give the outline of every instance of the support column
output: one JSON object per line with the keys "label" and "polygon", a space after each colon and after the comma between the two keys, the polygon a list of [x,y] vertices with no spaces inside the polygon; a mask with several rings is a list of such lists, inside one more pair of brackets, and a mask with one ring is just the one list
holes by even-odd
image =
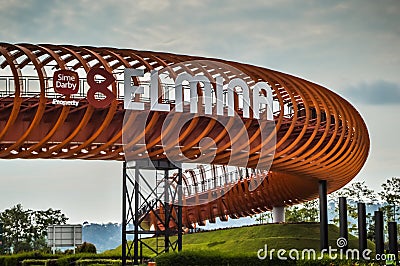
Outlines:
{"label": "support column", "polygon": [[[125,266],[128,260],[132,261],[132,265],[139,265],[142,250],[141,246],[146,246],[150,251],[157,255],[170,250],[182,250],[182,224],[182,207],[183,203],[182,170],[177,166],[167,161],[158,161],[141,160],[132,162],[132,167],[129,163],[124,163],[123,176],[123,200],[122,205],[123,209],[122,214],[122,244],[122,265]],[[147,235],[162,235],[166,238],[161,252],[158,249],[158,241],[155,248],[143,242],[139,237],[144,234]],[[142,168],[144,170],[150,170],[157,175],[157,171],[164,170],[164,180],[157,182],[155,186],[144,177],[141,172]],[[149,215],[154,215],[157,224],[162,223],[167,230],[161,231],[157,228],[153,229],[140,229],[141,222],[148,219]],[[175,185],[171,186],[169,176],[171,170],[178,170],[178,174]],[[179,230],[169,228],[169,224],[173,218]],[[171,234],[178,234],[177,240],[171,241]],[[133,241],[126,241],[126,238],[133,234]],[[131,223],[133,227],[130,231],[126,229]],[[134,177],[130,176],[131,171],[128,170],[134,170]],[[162,208],[164,208],[165,215],[161,215]],[[161,190],[164,185],[164,191]]]}
{"label": "support column", "polygon": [[182,214],[182,207],[183,203],[182,198],[183,198],[182,181],[182,168],[179,168],[178,171],[178,214],[177,213],[178,217],[178,240],[177,246],[178,244],[178,251],[181,251],[182,249],[182,235],[183,231]]}
{"label": "support column", "polygon": [[389,252],[390,254],[394,254],[396,257],[396,261],[398,261],[398,244],[397,239],[398,241],[397,234],[397,222],[389,222],[388,224],[389,242]]}
{"label": "support column", "polygon": [[134,203],[135,207],[134,220],[135,220],[134,227],[134,265],[139,265],[139,217],[138,213],[139,207],[139,168],[137,164],[135,166],[135,170],[134,191]]}
{"label": "support column", "polygon": [[381,211],[376,211],[374,212],[375,222],[375,240],[376,254],[384,254],[384,231],[383,216],[383,212]]}
{"label": "support column", "polygon": [[325,180],[320,180],[319,183],[319,198],[320,220],[320,247],[321,251],[324,250],[328,250],[328,221],[327,200],[327,181]]}
{"label": "support column", "polygon": [[274,223],[281,223],[285,222],[285,208],[282,206],[274,206],[272,210],[272,218]]}
{"label": "support column", "polygon": [[170,243],[169,239],[170,227],[169,229],[170,215],[169,195],[169,172],[166,168],[164,171],[164,203],[165,221],[165,225],[166,223],[165,230],[165,244],[164,249],[165,247],[165,252],[169,252],[169,243]]}
{"label": "support column", "polygon": [[358,206],[358,227],[359,247],[359,251],[361,255],[367,247],[367,238],[366,219],[366,210],[365,203],[360,203],[359,201]]}
{"label": "support column", "polygon": [[122,198],[122,265],[125,266],[126,264],[126,244],[127,246],[126,239],[126,218],[127,214],[126,209],[126,199],[127,195],[126,178],[126,163],[124,160],[123,165],[123,176]]}
{"label": "support column", "polygon": [[339,217],[340,233],[340,237],[346,240],[346,245],[340,248],[344,251],[347,251],[348,247],[348,230],[347,203],[346,197],[339,197]]}

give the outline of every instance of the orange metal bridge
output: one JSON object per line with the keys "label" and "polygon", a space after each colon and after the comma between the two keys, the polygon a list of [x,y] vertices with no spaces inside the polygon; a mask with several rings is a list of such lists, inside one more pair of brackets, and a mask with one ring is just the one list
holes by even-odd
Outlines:
{"label": "orange metal bridge", "polygon": [[[23,158],[106,160],[125,160],[122,141],[123,123],[125,112],[123,102],[123,82],[120,78],[124,68],[143,69],[145,73],[165,68],[174,64],[198,60],[225,64],[247,74],[249,85],[254,81],[265,81],[271,86],[276,107],[273,114],[276,132],[276,149],[273,158],[260,158],[259,151],[264,143],[259,140],[259,125],[250,118],[242,118],[251,141],[249,159],[246,166],[251,170],[259,161],[270,160],[272,164],[269,172],[251,171],[239,180],[232,180],[225,185],[205,186],[197,191],[186,189],[185,201],[198,203],[200,205],[183,207],[183,221],[186,226],[206,220],[214,221],[217,216],[226,221],[228,216],[235,218],[269,210],[275,206],[283,206],[303,202],[317,197],[318,180],[327,180],[329,192],[339,189],[355,177],[365,163],[369,150],[369,137],[365,123],[355,108],[340,96],[321,86],[303,79],[269,69],[224,60],[166,53],[113,48],[81,47],[66,45],[0,44],[0,158],[6,159]],[[226,165],[230,146],[227,133],[220,125],[205,117],[201,117],[192,120],[181,132],[179,141],[189,157],[194,157],[200,152],[197,148],[201,139],[207,136],[215,140],[217,148],[212,164]],[[115,97],[107,107],[95,108],[87,99],[88,85],[86,81],[87,73],[94,68],[102,68],[116,77],[110,88]],[[165,160],[165,147],[160,142],[160,128],[166,116],[165,112],[152,111],[147,121],[146,134],[148,144],[145,148],[151,160]],[[73,95],[63,95],[55,92],[52,85],[54,71],[59,70],[75,70],[79,75],[79,92]],[[209,76],[212,81],[216,75],[231,79],[240,75],[234,71],[228,72],[211,66],[189,69],[195,75],[199,73]],[[187,187],[203,182],[201,175],[187,170],[184,179]],[[54,104],[53,99],[78,101],[80,105],[76,106]],[[249,191],[248,185],[255,182],[259,185],[255,191]],[[138,85],[144,81],[137,78],[132,81]],[[138,151],[134,158],[141,157]],[[200,204],[205,198],[208,203]],[[236,106],[237,112],[242,111]]]}

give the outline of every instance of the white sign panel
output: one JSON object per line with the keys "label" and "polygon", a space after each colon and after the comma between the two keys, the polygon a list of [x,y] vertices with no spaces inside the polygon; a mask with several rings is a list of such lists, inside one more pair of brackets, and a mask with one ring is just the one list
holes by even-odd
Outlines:
{"label": "white sign panel", "polygon": [[49,226],[47,229],[47,236],[48,246],[53,247],[74,247],[82,244],[82,225],[52,225],[54,226]]}

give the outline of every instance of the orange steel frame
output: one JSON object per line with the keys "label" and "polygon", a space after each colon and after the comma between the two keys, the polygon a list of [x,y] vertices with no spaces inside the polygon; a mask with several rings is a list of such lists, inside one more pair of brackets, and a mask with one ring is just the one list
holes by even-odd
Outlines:
{"label": "orange steel frame", "polygon": [[[189,226],[195,222],[212,221],[219,216],[223,221],[229,216],[233,218],[249,215],[270,209],[275,206],[286,206],[316,198],[318,194],[318,181],[327,180],[329,192],[337,190],[354,178],[366,161],[370,145],[368,130],[361,116],[353,106],[337,94],[319,85],[291,75],[260,67],[218,59],[167,53],[112,48],[82,47],[67,45],[52,45],[14,44],[0,43],[0,71],[8,71],[12,77],[13,89],[10,94],[2,93],[0,100],[0,158],[8,159],[21,158],[29,159],[42,158],[53,159],[124,160],[124,152],[122,142],[123,120],[125,112],[122,100],[116,97],[107,108],[94,108],[83,96],[78,107],[52,105],[52,99],[47,96],[51,90],[48,80],[56,70],[63,69],[78,70],[84,73],[95,67],[103,68],[112,74],[126,68],[143,68],[146,73],[154,69],[160,69],[176,63],[198,60],[206,60],[227,64],[246,74],[254,80],[264,80],[273,88],[273,99],[279,103],[280,110],[274,114],[276,129],[276,152],[269,172],[249,177],[232,186],[215,191],[220,197],[214,200],[211,191],[198,195],[187,195],[185,201],[194,202],[201,197],[208,197],[210,201],[204,205],[184,207],[183,214],[184,225]],[[226,144],[227,130],[223,130],[219,124],[201,117],[193,120],[180,136],[179,142],[184,144],[184,150],[188,151],[188,156],[195,156],[197,151],[190,151],[204,137],[213,136],[218,148],[213,164],[226,164],[230,144]],[[163,160],[164,149],[158,134],[166,113],[152,111],[144,134],[151,135],[147,147],[151,160]],[[252,141],[248,166],[252,169],[258,161],[268,159],[260,158],[257,152],[264,143],[257,140],[261,129],[254,129],[253,119],[243,119]],[[24,94],[23,76],[26,69],[35,72],[40,87],[36,94],[28,95]],[[256,182],[261,175],[267,176],[256,190],[250,192],[248,188],[250,182]],[[289,116],[285,115],[284,108],[289,105],[293,107],[293,113]],[[113,93],[118,96],[118,86],[115,81],[111,86]],[[207,72],[207,69],[196,69],[192,73]],[[188,171],[184,178],[191,178]],[[227,75],[221,71],[222,76]]]}

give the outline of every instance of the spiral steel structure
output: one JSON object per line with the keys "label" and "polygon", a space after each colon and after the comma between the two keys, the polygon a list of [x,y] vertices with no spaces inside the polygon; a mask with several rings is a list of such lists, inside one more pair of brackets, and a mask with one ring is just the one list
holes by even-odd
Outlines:
{"label": "spiral steel structure", "polygon": [[[0,159],[26,158],[109,160],[125,160],[122,139],[124,111],[121,84],[117,78],[110,86],[115,97],[107,107],[97,108],[89,103],[86,96],[89,88],[85,80],[87,73],[94,68],[102,68],[118,77],[125,68],[143,69],[146,74],[178,63],[200,60],[226,64],[249,76],[249,84],[254,81],[265,81],[270,85],[277,108],[274,113],[276,148],[273,158],[259,158],[259,149],[265,144],[258,139],[259,128],[252,118],[242,118],[251,140],[248,168],[254,168],[257,162],[270,159],[272,164],[268,173],[260,172],[230,186],[202,192],[197,194],[186,195],[186,201],[195,201],[204,196],[212,201],[202,205],[187,207],[184,211],[184,220],[187,225],[209,219],[243,216],[280,206],[289,205],[312,199],[317,196],[317,185],[319,180],[328,180],[328,192],[339,189],[355,177],[366,161],[369,150],[369,138],[367,128],[361,116],[353,106],[337,94],[321,86],[297,77],[261,67],[217,59],[167,53],[110,48],[82,47],[67,45],[51,45],[15,44],[0,43]],[[211,137],[216,141],[217,149],[213,164],[226,164],[230,147],[226,131],[220,125],[205,117],[195,119],[181,132],[179,141],[190,158],[199,152],[196,148],[203,137]],[[151,111],[145,133],[148,137],[147,153],[151,160],[166,160],[164,147],[160,143],[160,128],[166,116],[165,112]],[[56,70],[74,70],[79,74],[80,82],[79,92],[74,95],[63,95],[55,92],[50,83]],[[240,76],[233,71],[228,73],[216,67],[206,66],[190,70],[194,75],[200,73],[210,76],[211,81],[216,75],[232,78]],[[78,106],[54,104],[54,99],[65,101],[72,100],[79,102]],[[249,192],[248,185],[252,182],[261,182],[256,190]],[[212,200],[215,192],[221,196],[218,200]],[[188,171],[186,180],[195,179]],[[268,176],[262,181],[257,181],[259,176]],[[134,84],[141,84],[141,80],[133,79]],[[135,159],[140,156],[138,150]]]}

